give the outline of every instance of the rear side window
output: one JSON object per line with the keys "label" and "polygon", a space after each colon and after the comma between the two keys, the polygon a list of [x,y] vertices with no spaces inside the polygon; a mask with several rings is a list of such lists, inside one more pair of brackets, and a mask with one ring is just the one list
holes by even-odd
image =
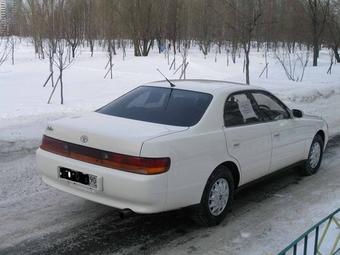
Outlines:
{"label": "rear side window", "polygon": [[98,110],[97,112],[104,114],[131,119],[174,126],[193,126],[199,122],[213,98],[210,94],[192,91],[170,88],[142,86],[131,91]]}
{"label": "rear side window", "polygon": [[229,96],[225,104],[224,117],[225,126],[228,127],[243,125],[248,124],[252,124],[260,122],[261,120],[258,113],[254,110],[255,108],[250,96],[244,93],[240,93]]}

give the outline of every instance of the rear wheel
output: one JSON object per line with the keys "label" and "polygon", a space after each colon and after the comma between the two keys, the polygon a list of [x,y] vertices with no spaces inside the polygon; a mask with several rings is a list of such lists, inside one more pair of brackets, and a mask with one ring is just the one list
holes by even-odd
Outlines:
{"label": "rear wheel", "polygon": [[308,158],[304,164],[302,168],[302,173],[307,176],[315,174],[318,170],[321,164],[323,155],[323,151],[324,143],[322,138],[320,135],[316,135],[311,145]]}
{"label": "rear wheel", "polygon": [[224,167],[218,167],[211,175],[208,180],[202,196],[201,201],[195,215],[195,220],[200,224],[206,226],[214,226],[219,224],[225,217],[231,205],[233,200],[234,190],[234,182],[233,177],[228,168]]}

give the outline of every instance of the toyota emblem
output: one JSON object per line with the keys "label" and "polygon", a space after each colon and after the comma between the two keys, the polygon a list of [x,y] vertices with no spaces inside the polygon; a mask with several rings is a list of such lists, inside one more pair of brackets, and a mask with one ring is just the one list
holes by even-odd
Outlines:
{"label": "toyota emblem", "polygon": [[80,137],[80,141],[83,143],[87,143],[88,141],[88,137],[85,135],[84,135]]}

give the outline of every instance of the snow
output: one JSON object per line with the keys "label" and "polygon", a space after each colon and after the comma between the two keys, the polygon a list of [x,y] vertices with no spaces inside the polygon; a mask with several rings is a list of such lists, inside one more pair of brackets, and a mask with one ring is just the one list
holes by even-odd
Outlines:
{"label": "snow", "polygon": [[[133,49],[127,49],[127,58],[123,60],[120,50],[114,58],[114,79],[104,79],[107,54],[98,48],[92,59],[87,49],[82,48],[72,66],[65,71],[65,105],[59,105],[59,91],[57,91],[51,104],[46,104],[51,90],[50,83],[45,89],[42,86],[49,74],[47,60],[40,60],[34,55],[33,48],[24,38],[17,46],[14,67],[8,62],[0,66],[0,253],[56,253],[77,251],[79,247],[100,253],[124,253],[187,254],[274,254],[287,245],[307,229],[340,206],[340,139],[337,135],[340,131],[340,65],[334,65],[332,75],[326,74],[329,63],[328,51],[321,51],[318,68],[308,65],[303,82],[289,82],[282,68],[273,55],[269,53],[269,79],[258,77],[265,65],[263,52],[251,52],[251,84],[266,88],[283,100],[288,106],[301,109],[307,113],[321,115],[328,123],[333,137],[322,167],[317,175],[302,179],[293,173],[260,184],[254,188],[240,193],[236,198],[233,211],[220,226],[209,229],[199,228],[186,220],[168,214],[146,218],[139,216],[121,221],[114,215],[115,209],[93,203],[53,189],[44,184],[37,174],[34,154],[47,123],[52,120],[96,109],[135,87],[147,82],[163,79],[156,70],[158,68],[170,78],[178,78],[169,67],[164,54],[160,54],[154,49],[149,57],[133,57]],[[244,82],[244,74],[242,70],[243,58],[237,58],[237,63],[227,65],[226,53],[217,56],[217,63],[213,53],[205,59],[196,47],[189,50],[187,78],[217,79]],[[96,241],[92,248],[87,244],[94,240],[93,234]],[[177,54],[177,68],[181,57]]]}
{"label": "snow", "polygon": [[[115,64],[113,68],[114,76],[112,80],[103,78],[106,72],[104,68],[107,61],[106,53],[98,48],[92,59],[87,49],[81,49],[73,65],[65,71],[65,105],[59,105],[59,90],[56,91],[52,104],[46,104],[51,90],[50,83],[44,88],[42,87],[49,74],[49,67],[48,60],[39,60],[34,54],[33,48],[26,39],[17,45],[15,60],[16,64],[12,66],[9,61],[0,67],[0,127],[5,123],[14,119],[42,116],[53,116],[94,110],[135,87],[147,82],[164,79],[156,70],[158,68],[170,78],[179,78],[179,74],[173,75],[173,70],[169,71],[168,62],[164,54],[158,54],[156,49],[150,53],[150,57],[133,57],[133,48],[127,49],[127,57],[123,60],[121,52],[113,58]],[[329,57],[327,51],[322,51],[320,55],[319,67],[315,68],[310,65],[306,69],[304,82],[289,82],[281,66],[271,53],[269,57],[269,78],[257,78],[265,65],[263,53],[253,51],[251,57],[251,78],[252,84],[264,87],[278,96],[288,104],[302,108],[312,113],[318,113],[328,118],[330,109],[309,108],[310,104],[317,105],[336,96],[340,97],[340,65],[334,66],[332,75],[325,74],[328,68]],[[235,65],[231,61],[227,67],[227,58],[225,53],[218,55],[216,63],[214,54],[210,54],[205,60],[198,49],[194,47],[189,50],[187,78],[217,79],[233,81],[244,82],[244,75],[242,71],[243,59],[238,57]],[[176,57],[177,68],[180,64],[181,57]]]}

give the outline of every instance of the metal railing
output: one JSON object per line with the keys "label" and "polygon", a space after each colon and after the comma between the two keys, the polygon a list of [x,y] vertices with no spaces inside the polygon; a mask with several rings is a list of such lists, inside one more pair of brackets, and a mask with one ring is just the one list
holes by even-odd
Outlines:
{"label": "metal railing", "polygon": [[318,255],[340,255],[340,208],[316,224],[311,228],[294,241],[287,247],[277,255],[311,255],[309,254]]}

